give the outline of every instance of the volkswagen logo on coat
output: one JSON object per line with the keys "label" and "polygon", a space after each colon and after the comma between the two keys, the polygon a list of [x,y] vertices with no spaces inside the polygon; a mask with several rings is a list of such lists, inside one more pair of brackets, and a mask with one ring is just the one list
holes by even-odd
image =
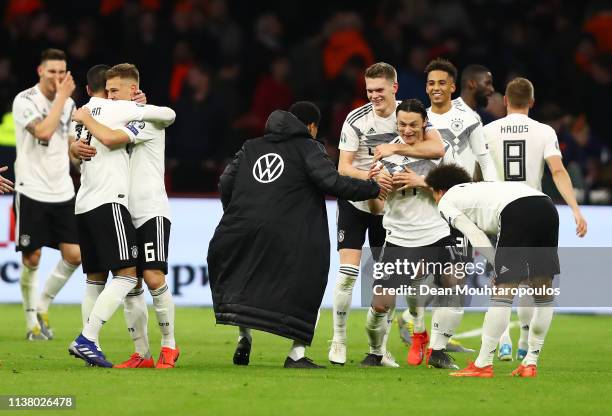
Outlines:
{"label": "volkswagen logo on coat", "polygon": [[269,183],[274,181],[280,177],[284,169],[284,162],[280,155],[273,153],[268,153],[258,158],[253,168],[253,175],[256,180],[261,183]]}

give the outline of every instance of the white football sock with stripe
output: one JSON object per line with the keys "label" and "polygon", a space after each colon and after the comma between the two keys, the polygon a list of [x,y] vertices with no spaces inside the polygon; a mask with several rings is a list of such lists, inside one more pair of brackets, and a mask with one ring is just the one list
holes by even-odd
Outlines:
{"label": "white football sock with stripe", "polygon": [[37,306],[37,312],[43,313],[47,313],[49,306],[55,297],[63,287],[74,272],[78,267],[78,265],[73,265],[67,262],[63,259],[60,260],[53,271],[46,281]]}
{"label": "white football sock with stripe", "polygon": [[98,342],[98,336],[103,324],[108,321],[124,301],[127,295],[137,284],[137,278],[125,276],[114,276],[113,280],[106,286],[96,301],[89,317],[88,322],[85,326],[82,333],[84,337],[94,342]]}
{"label": "white football sock with stripe", "polygon": [[333,338],[334,342],[346,343],[346,325],[351,304],[353,288],[359,273],[359,267],[351,264],[341,264],[339,270],[334,290],[333,309],[333,327],[334,331]]}
{"label": "white football sock with stripe", "polygon": [[483,326],[483,332],[481,338],[481,346],[479,354],[475,361],[475,365],[481,368],[492,365],[497,346],[501,335],[509,323],[511,312],[512,300],[493,300],[485,315]]}
{"label": "white football sock with stripe", "polygon": [[37,273],[38,267],[31,268],[22,263],[22,269],[20,279],[20,284],[23,303],[23,307],[25,314],[27,330],[31,330],[39,326],[38,323],[36,313],[36,302],[38,283]]}
{"label": "white football sock with stripe", "polygon": [[510,331],[509,324],[504,331],[500,338],[499,345],[507,344],[512,345],[512,340],[510,335]]}
{"label": "white football sock with stripe", "polygon": [[297,341],[294,341],[290,350],[288,357],[295,361],[297,361],[305,356],[305,345]]}
{"label": "white football sock with stripe", "polygon": [[522,363],[524,365],[537,365],[538,358],[544,343],[545,338],[550,327],[554,311],[554,300],[548,299],[545,301],[538,301],[536,298],[535,303],[536,307],[534,309],[533,319],[531,320],[528,339],[528,352]]}
{"label": "white football sock with stripe", "polygon": [[100,282],[98,281],[86,280],[85,291],[81,306],[82,318],[83,329],[87,323],[92,309],[97,299],[100,294],[104,290],[106,282]]}
{"label": "white football sock with stripe", "polygon": [[144,294],[144,289],[142,288],[135,288],[129,292],[124,301],[124,316],[128,331],[134,343],[135,352],[146,358],[151,358],[148,336],[148,311]]}
{"label": "white football sock with stripe", "polygon": [[384,354],[383,347],[383,341],[386,331],[388,312],[377,312],[371,307],[370,307],[367,314],[366,327],[366,331],[368,336],[370,351],[370,353],[381,356]]}
{"label": "white football sock with stripe", "polygon": [[392,328],[392,324],[394,319],[395,313],[395,306],[394,306],[388,311],[386,319],[386,328],[382,343],[382,349],[383,353],[386,353],[387,349],[388,338]]}
{"label": "white football sock with stripe", "polygon": [[440,307],[436,307],[433,312],[432,319],[431,339],[429,347],[435,350],[440,350],[445,349],[450,339],[455,333],[456,328],[460,325],[464,311],[463,307],[459,306],[444,306]]}
{"label": "white football sock with stripe", "polygon": [[160,346],[175,349],[176,345],[174,336],[175,320],[175,307],[172,296],[172,295],[166,283],[161,287],[150,291],[153,299],[153,303],[162,337]]}
{"label": "white football sock with stripe", "polygon": [[[530,330],[530,325],[532,321],[534,314],[534,300],[532,296],[526,296],[519,297],[517,313],[520,323],[520,336],[518,344],[518,348],[524,350],[529,350],[528,342]],[[530,286],[525,286],[521,285],[521,287],[528,287]]]}

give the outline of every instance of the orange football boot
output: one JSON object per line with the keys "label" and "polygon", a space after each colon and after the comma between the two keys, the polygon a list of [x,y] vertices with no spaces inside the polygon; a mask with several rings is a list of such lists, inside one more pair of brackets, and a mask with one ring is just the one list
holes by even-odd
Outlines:
{"label": "orange football boot", "polygon": [[179,357],[180,351],[178,347],[174,349],[167,347],[162,347],[156,366],[156,368],[174,368],[175,364]]}
{"label": "orange football boot", "polygon": [[429,339],[427,331],[419,333],[413,333],[412,338],[412,342],[407,358],[407,363],[410,365],[417,366],[421,364],[425,356],[428,343]]}
{"label": "orange football boot", "polygon": [[455,372],[450,373],[449,376],[460,377],[470,377],[491,378],[494,376],[493,370],[493,366],[491,365],[482,368],[478,367],[472,362],[465,368]]}
{"label": "orange football boot", "polygon": [[524,377],[536,377],[537,375],[537,366],[532,364],[530,365],[525,365],[521,364],[518,368],[511,372],[513,376]]}
{"label": "orange football boot", "polygon": [[135,352],[135,353],[131,355],[129,359],[122,363],[115,365],[114,364],[114,368],[154,368],[154,361],[152,357],[148,358],[142,357],[139,353]]}

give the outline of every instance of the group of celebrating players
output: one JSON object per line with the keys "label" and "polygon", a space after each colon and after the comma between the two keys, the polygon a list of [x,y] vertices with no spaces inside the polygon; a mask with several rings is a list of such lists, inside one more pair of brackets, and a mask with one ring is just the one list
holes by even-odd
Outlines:
{"label": "group of celebrating players", "polygon": [[[384,263],[397,260],[466,261],[467,256],[450,260],[457,241],[467,239],[495,269],[494,286],[513,289],[520,284],[548,288],[558,272],[558,214],[550,199],[540,191],[544,162],[549,166],[555,185],[573,212],[579,237],[586,235],[587,226],[575,199],[570,178],[563,166],[555,131],[527,116],[534,103],[534,87],[526,78],[516,78],[507,85],[504,100],[509,115],[484,127],[475,108],[485,106],[493,91],[491,71],[481,65],[466,66],[461,75],[461,97],[452,101],[458,78],[457,69],[447,60],[435,59],[426,67],[426,91],[432,104],[428,109],[416,99],[396,101],[397,75],[391,64],[376,63],[365,70],[365,85],[369,103],[348,114],[341,132],[338,172],[356,178],[377,180],[387,198],[360,202],[338,200],[338,246],[340,265],[334,291],[333,316],[334,335],[329,352],[330,363],[345,365],[347,353],[347,322],[353,290],[359,271],[366,231],[373,254]],[[166,282],[170,213],[164,182],[164,129],[173,123],[176,114],[170,108],[148,105],[139,87],[139,72],[132,64],[96,65],[87,72],[88,103],[76,111],[71,96],[75,88],[63,51],[51,49],[42,52],[38,84],[18,94],[13,105],[17,139],[16,182],[15,187],[16,249],[22,253],[21,287],[29,341],[54,338],[47,313],[50,303],[81,262],[87,277],[82,305],[83,330],[69,346],[70,354],[94,366],[113,367],[100,348],[99,335],[103,325],[123,303],[128,330],[134,341],[135,353],[116,368],[173,368],[180,354],[174,338],[174,304]],[[481,349],[476,361],[461,371],[447,351],[466,350],[452,337],[464,314],[460,295],[456,292],[434,306],[430,333],[423,318],[428,299],[409,295],[407,310],[398,317],[402,339],[409,345],[408,364],[456,370],[454,376],[493,377],[493,358],[499,343],[499,359],[512,360],[512,343],[508,331],[513,296],[495,295],[484,320]],[[537,374],[537,360],[552,318],[553,296],[534,296],[535,307],[520,307],[521,335],[516,356],[523,361],[512,374],[530,378]],[[395,314],[395,295],[374,295],[367,317],[366,328],[370,349],[361,365],[399,367],[386,347]],[[158,363],[152,359],[147,332],[147,311],[142,280],[150,291],[162,338]],[[59,249],[62,256],[37,299],[37,270],[43,245]],[[456,288],[463,284],[451,274],[440,276],[414,275],[410,283]],[[70,160],[81,169],[81,186],[76,196],[69,173]],[[516,248],[541,247],[538,255]],[[9,181],[0,181],[2,192],[12,190]],[[387,276],[386,285],[395,284],[394,276]],[[107,284],[109,271],[114,278]]]}
{"label": "group of celebrating players", "polygon": [[[559,273],[558,250],[558,215],[552,202],[540,189],[545,161],[549,166],[555,185],[574,214],[577,234],[583,238],[588,228],[574,196],[570,178],[562,163],[557,137],[553,129],[527,117],[534,103],[534,87],[528,79],[516,78],[507,84],[504,101],[509,115],[483,127],[476,108],[485,106],[493,91],[491,71],[480,65],[470,65],[463,70],[461,78],[461,97],[452,100],[459,74],[453,64],[445,59],[433,59],[426,68],[426,90],[432,106],[427,109],[416,99],[397,101],[395,96],[398,86],[395,68],[385,63],[376,63],[365,71],[365,83],[369,103],[352,111],[344,122],[340,143],[339,173],[363,179],[373,177],[389,192],[386,201],[378,200],[363,202],[338,201],[338,246],[340,264],[334,292],[333,319],[334,334],[329,353],[330,363],[343,365],[346,361],[346,325],[354,285],[360,270],[361,253],[367,231],[372,254],[385,264],[399,260],[444,262],[460,240],[467,239],[495,269],[494,286],[512,289],[520,284],[543,288],[551,287],[554,275]],[[443,306],[433,307],[431,335],[425,330],[424,315],[427,299],[408,295],[408,308],[398,319],[401,337],[410,347],[407,359],[409,365],[419,366],[424,360],[429,367],[460,370],[447,351],[466,351],[459,343],[451,339],[462,318],[463,305],[457,289],[463,284],[451,275],[437,276],[434,283],[426,282],[427,275],[411,276],[410,285],[432,284],[455,289],[455,293],[436,301]],[[500,343],[499,359],[512,360],[512,343],[508,330],[513,296],[509,295],[493,296],[484,321],[481,350],[475,363],[450,375],[468,377],[492,377],[495,351]],[[552,318],[553,296],[534,296],[535,307],[518,307],[522,330],[516,357],[522,362],[513,375],[532,377],[537,374],[537,360]],[[374,295],[367,315],[366,328],[370,349],[361,365],[399,367],[385,347],[395,312],[395,294]],[[398,285],[397,276],[389,275],[384,283],[388,286]],[[489,238],[496,238],[494,249]]]}
{"label": "group of celebrating players", "polygon": [[[16,183],[14,200],[16,249],[22,252],[21,288],[29,340],[46,340],[54,338],[48,316],[49,304],[81,263],[87,277],[82,304],[83,330],[69,346],[69,353],[93,366],[113,367],[101,350],[98,339],[102,327],[123,303],[128,330],[134,341],[135,352],[128,360],[115,366],[119,368],[173,368],[180,354],[174,338],[174,302],[165,280],[170,226],[169,205],[164,183],[165,128],[174,123],[175,115],[173,109],[145,104],[146,98],[139,88],[139,72],[133,64],[95,65],[87,72],[87,93],[91,98],[86,105],[77,110],[71,97],[76,85],[67,67],[65,53],[54,48],[43,51],[38,69],[39,83],[15,96],[13,107],[16,130],[17,158],[15,164]],[[148,313],[142,286],[143,279],[149,289],[162,335],[160,355],[156,364],[150,352],[147,330]],[[37,301],[37,271],[43,246],[58,248],[62,256]],[[76,198],[70,172],[70,158],[81,170],[81,184]],[[109,271],[114,278],[107,284]]]}

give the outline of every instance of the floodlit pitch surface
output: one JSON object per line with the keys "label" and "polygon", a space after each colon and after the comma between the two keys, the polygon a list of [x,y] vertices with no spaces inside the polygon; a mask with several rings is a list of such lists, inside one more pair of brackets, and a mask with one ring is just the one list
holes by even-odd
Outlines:
{"label": "floodlit pitch surface", "polygon": [[[495,362],[495,379],[454,379],[442,370],[408,367],[405,363],[406,349],[399,339],[397,327],[393,328],[390,340],[390,349],[402,366],[398,369],[378,368],[361,369],[358,365],[368,348],[364,328],[365,310],[351,311],[348,332],[349,341],[348,362],[344,367],[331,367],[327,361],[328,340],[331,336],[331,311],[323,310],[313,346],[307,350],[307,355],[328,368],[323,370],[285,370],[282,365],[290,344],[288,340],[255,331],[251,363],[248,367],[235,367],[231,361],[237,336],[235,327],[215,326],[210,308],[176,308],[177,340],[182,352],[177,368],[169,370],[142,369],[128,370],[86,368],[82,361],[68,356],[67,346],[80,330],[80,309],[76,306],[52,306],[49,316],[57,338],[48,342],[30,342],[25,340],[24,318],[20,305],[0,305],[0,395],[76,395],[76,410],[19,411],[14,414],[145,415],[373,415],[432,414],[459,415],[566,415],[612,414],[612,317],[555,315],[540,361],[540,373],[536,379],[512,378],[509,373],[519,364]],[[103,329],[101,343],[108,358],[115,364],[126,359],[134,351],[120,311]],[[149,329],[153,355],[158,358],[160,334],[156,326],[154,310],[149,310]],[[468,313],[458,331],[468,331],[482,326],[483,313]],[[476,354],[453,354],[461,367]],[[463,340],[465,345],[478,349],[480,342],[478,337]],[[512,332],[516,344],[519,330],[515,328]]]}

